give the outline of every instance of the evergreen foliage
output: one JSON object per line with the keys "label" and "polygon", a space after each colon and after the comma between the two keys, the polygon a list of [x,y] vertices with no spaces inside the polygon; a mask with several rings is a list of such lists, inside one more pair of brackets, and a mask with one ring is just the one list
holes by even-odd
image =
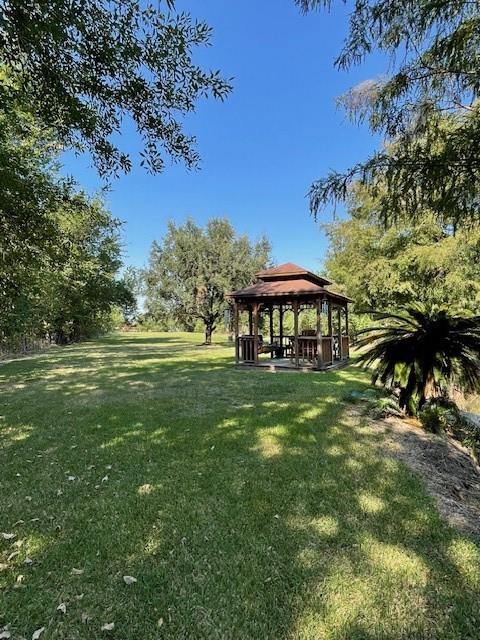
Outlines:
{"label": "evergreen foliage", "polygon": [[[357,0],[351,13],[348,36],[336,61],[337,68],[346,69],[360,63],[374,50],[380,50],[390,57],[391,74],[385,77],[367,80],[354,88],[340,100],[354,119],[368,122],[372,131],[384,135],[388,142],[385,147],[365,161],[360,162],[343,173],[335,171],[314,183],[310,191],[311,210],[315,214],[331,201],[343,200],[347,197],[351,184],[357,181],[374,188],[380,187],[377,193],[383,217],[389,221],[405,216],[414,219],[426,209],[432,210],[442,223],[455,225],[479,218],[478,191],[480,176],[480,105],[478,101],[480,86],[480,13],[478,3],[470,0]],[[306,11],[331,3],[327,0],[295,0]]]}
{"label": "evergreen foliage", "polygon": [[386,229],[379,213],[378,200],[364,187],[356,185],[349,198],[349,218],[324,225],[329,241],[329,249],[325,265],[329,278],[333,280],[337,288],[348,294],[355,302],[350,324],[354,333],[369,323],[368,317],[357,312],[372,309],[393,310],[417,302],[435,304],[459,313],[480,314],[480,225],[472,225],[468,228],[460,228],[454,233],[453,228],[442,225],[431,213],[420,214],[414,222],[399,221]]}

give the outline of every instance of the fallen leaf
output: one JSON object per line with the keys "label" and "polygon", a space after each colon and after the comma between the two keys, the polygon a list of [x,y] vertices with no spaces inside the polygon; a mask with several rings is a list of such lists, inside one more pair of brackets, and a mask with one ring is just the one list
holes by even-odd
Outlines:
{"label": "fallen leaf", "polygon": [[0,640],[8,640],[11,638],[11,634],[7,629],[3,629],[5,630],[0,631]]}
{"label": "fallen leaf", "polygon": [[112,469],[112,465],[107,465],[106,464],[105,469],[110,470]]}
{"label": "fallen leaf", "polygon": [[32,522],[36,522],[40,521],[40,518],[36,517],[34,518],[33,518],[29,521]]}
{"label": "fallen leaf", "polygon": [[16,583],[19,584],[21,584],[22,583],[24,579],[24,575],[20,574],[19,574],[16,579]]}
{"label": "fallen leaf", "polygon": [[102,479],[101,481],[102,483],[108,481],[109,477],[108,475],[105,475]]}
{"label": "fallen leaf", "polygon": [[64,492],[60,489],[57,489],[56,494],[57,496],[61,496],[63,493]]}
{"label": "fallen leaf", "polygon": [[33,560],[31,559],[32,558],[26,557],[24,561],[24,564],[27,565],[31,565],[33,564]]}
{"label": "fallen leaf", "polygon": [[26,497],[25,495],[25,500],[28,501],[32,501],[32,496],[28,495]]}
{"label": "fallen leaf", "polygon": [[72,568],[71,573],[73,575],[81,575],[84,573],[84,569]]}
{"label": "fallen leaf", "polygon": [[61,603],[57,608],[57,611],[59,611],[64,614],[66,614],[66,612],[67,608],[65,603]]}
{"label": "fallen leaf", "polygon": [[73,481],[77,478],[75,476],[71,475],[69,476],[68,477],[68,481]]}
{"label": "fallen leaf", "polygon": [[112,621],[111,623],[107,623],[102,626],[101,629],[103,631],[111,631],[113,630],[115,625],[114,624]]}
{"label": "fallen leaf", "polygon": [[13,527],[23,524],[24,524],[24,520],[21,519],[17,521],[13,524]]}
{"label": "fallen leaf", "polygon": [[0,535],[5,540],[11,540],[15,538],[17,534],[11,533],[2,532]]}
{"label": "fallen leaf", "polygon": [[44,631],[46,627],[42,627],[33,632],[32,639],[33,640],[38,640]]}
{"label": "fallen leaf", "polygon": [[137,582],[137,580],[135,577],[126,575],[124,577],[123,575],[123,579],[125,583],[125,584],[130,585]]}
{"label": "fallen leaf", "polygon": [[90,618],[89,614],[83,612],[81,616],[81,621],[83,624],[87,624],[89,622]]}
{"label": "fallen leaf", "polygon": [[279,514],[275,514],[274,517],[274,518],[279,519],[280,519],[280,515]]}
{"label": "fallen leaf", "polygon": [[20,553],[19,551],[13,551],[7,558],[8,563],[10,561]]}
{"label": "fallen leaf", "polygon": [[164,619],[162,618],[160,618],[157,623],[157,626],[160,627],[164,624]]}
{"label": "fallen leaf", "polygon": [[147,495],[151,493],[153,489],[153,487],[152,485],[147,483],[148,484],[141,485],[138,489],[139,494],[143,495]]}

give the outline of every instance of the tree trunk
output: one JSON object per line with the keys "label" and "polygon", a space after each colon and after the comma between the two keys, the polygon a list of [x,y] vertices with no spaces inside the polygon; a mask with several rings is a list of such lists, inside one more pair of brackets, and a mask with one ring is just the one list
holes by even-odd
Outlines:
{"label": "tree trunk", "polygon": [[213,330],[213,324],[209,323],[205,323],[205,344],[207,345],[211,345],[212,336]]}
{"label": "tree trunk", "polygon": [[399,404],[400,408],[406,411],[407,415],[411,416],[415,416],[419,408],[418,398],[416,404],[414,398],[417,384],[416,378],[414,370],[410,371],[406,387],[400,389]]}

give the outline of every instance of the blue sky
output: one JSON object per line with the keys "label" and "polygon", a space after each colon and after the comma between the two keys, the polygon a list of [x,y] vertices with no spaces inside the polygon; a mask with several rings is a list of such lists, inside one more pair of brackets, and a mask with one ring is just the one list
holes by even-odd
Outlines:
{"label": "blue sky", "polygon": [[[163,174],[152,176],[136,165],[131,173],[114,181],[106,200],[112,213],[125,223],[123,231],[125,263],[141,267],[146,263],[151,242],[161,237],[170,218],[182,223],[189,215],[201,224],[213,216],[227,216],[238,231],[255,239],[265,233],[272,243],[274,260],[278,263],[292,261],[313,270],[320,270],[327,246],[323,232],[309,214],[306,193],[312,181],[332,168],[342,170],[369,154],[379,143],[365,128],[352,125],[335,105],[335,99],[353,85],[384,72],[386,65],[380,56],[373,56],[360,67],[346,72],[338,72],[332,65],[346,35],[348,8],[337,2],[333,10],[302,15],[292,0],[181,0],[178,4],[209,23],[214,29],[212,46],[198,51],[195,59],[205,66],[221,70],[225,77],[234,76],[234,91],[224,103],[208,100],[199,103],[196,113],[188,118],[187,130],[197,136],[202,161],[200,170],[192,172],[181,165],[168,163]],[[87,157],[65,154],[64,172],[73,176],[91,193],[102,184]],[[121,147],[137,154],[139,142],[131,125],[126,122],[121,139]],[[321,219],[328,221],[332,216],[326,213]]]}

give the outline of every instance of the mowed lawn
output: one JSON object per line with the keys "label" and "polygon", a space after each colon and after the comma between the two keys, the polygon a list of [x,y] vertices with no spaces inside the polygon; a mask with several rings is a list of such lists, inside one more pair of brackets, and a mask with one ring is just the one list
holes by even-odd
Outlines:
{"label": "mowed lawn", "polygon": [[[200,336],[184,334],[131,333],[60,349],[0,366],[0,531],[17,537],[0,540],[0,629],[7,624],[12,638],[31,638],[34,631],[45,626],[42,639],[112,638],[125,639],[315,639],[480,638],[480,548],[443,522],[419,479],[400,463],[383,455],[378,433],[349,419],[343,398],[351,391],[367,388],[368,377],[355,367],[325,374],[272,373],[233,368],[233,349],[225,343],[208,348],[199,346]],[[138,582],[126,585],[123,576],[134,576]],[[108,622],[115,625],[112,631],[100,630]],[[64,602],[67,613],[56,610]]]}

